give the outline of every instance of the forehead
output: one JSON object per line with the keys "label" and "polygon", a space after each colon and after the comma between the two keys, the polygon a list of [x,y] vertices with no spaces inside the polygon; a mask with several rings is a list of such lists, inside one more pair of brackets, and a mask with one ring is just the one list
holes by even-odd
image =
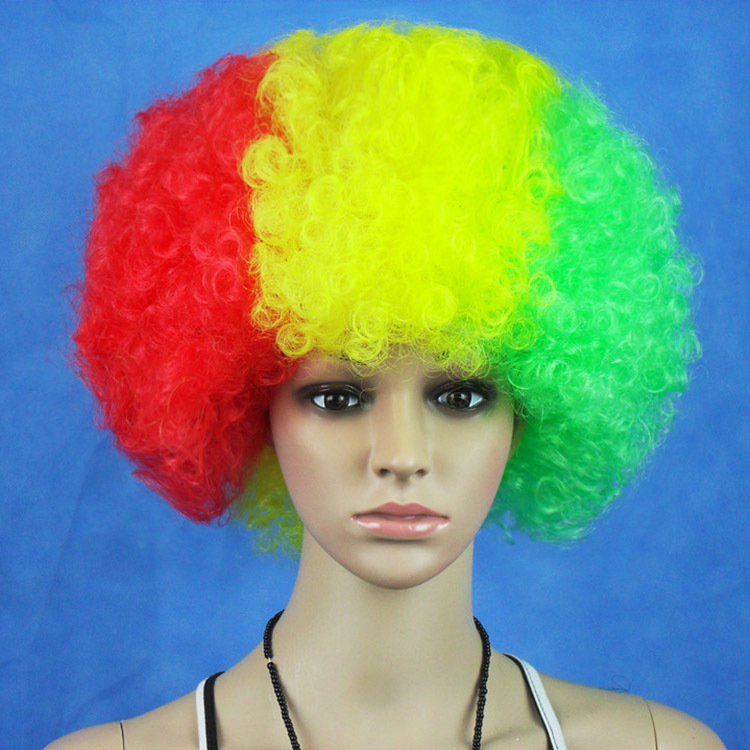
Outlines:
{"label": "forehead", "polygon": [[448,377],[454,379],[467,378],[472,374],[457,365],[439,365],[427,354],[410,350],[403,350],[393,354],[381,365],[376,367],[364,365],[346,358],[314,352],[299,360],[292,380],[312,380],[321,378],[328,379],[332,378],[341,379],[353,378],[358,380],[375,381],[383,378],[414,379],[436,379]]}

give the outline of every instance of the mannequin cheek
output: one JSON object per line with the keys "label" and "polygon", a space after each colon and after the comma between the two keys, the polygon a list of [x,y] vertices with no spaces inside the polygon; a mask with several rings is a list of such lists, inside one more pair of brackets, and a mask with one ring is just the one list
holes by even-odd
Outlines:
{"label": "mannequin cheek", "polygon": [[485,517],[489,511],[501,485],[511,450],[511,442],[509,438],[505,438],[497,442],[494,450],[488,450],[476,471],[475,476],[477,480],[475,497],[483,499]]}

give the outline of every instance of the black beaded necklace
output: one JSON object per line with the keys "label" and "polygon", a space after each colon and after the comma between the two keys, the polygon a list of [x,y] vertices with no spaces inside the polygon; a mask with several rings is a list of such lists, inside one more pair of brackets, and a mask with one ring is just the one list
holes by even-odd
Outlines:
{"label": "black beaded necklace", "polygon": [[[273,661],[272,642],[272,635],[274,627],[285,610],[281,610],[269,620],[266,626],[263,639],[263,648],[272,685],[281,713],[282,718],[293,750],[301,750],[281,685],[278,669]],[[472,750],[480,750],[490,662],[491,650],[489,636],[479,620],[475,617],[474,622],[482,642],[482,657],[477,694],[477,703]]]}

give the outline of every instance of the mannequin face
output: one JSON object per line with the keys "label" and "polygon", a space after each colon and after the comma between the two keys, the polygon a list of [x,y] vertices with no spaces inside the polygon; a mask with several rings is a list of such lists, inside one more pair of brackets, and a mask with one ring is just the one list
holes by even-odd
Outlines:
{"label": "mannequin face", "polygon": [[347,570],[362,579],[386,588],[408,588],[429,580],[453,563],[474,539],[494,499],[508,459],[515,447],[512,403],[487,380],[462,380],[453,373],[431,369],[411,356],[401,357],[388,367],[363,377],[354,373],[345,361],[317,354],[303,360],[292,378],[279,387],[269,408],[272,439],[293,503],[308,533],[323,550]]}

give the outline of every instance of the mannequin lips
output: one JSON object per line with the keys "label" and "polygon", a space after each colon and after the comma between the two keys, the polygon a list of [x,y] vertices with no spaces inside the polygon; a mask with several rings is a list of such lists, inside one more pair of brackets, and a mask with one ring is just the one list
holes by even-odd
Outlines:
{"label": "mannequin lips", "polygon": [[448,525],[450,521],[448,517],[416,503],[400,504],[391,502],[362,513],[355,514],[352,519],[355,523],[379,536],[397,539],[404,539],[424,537]]}

